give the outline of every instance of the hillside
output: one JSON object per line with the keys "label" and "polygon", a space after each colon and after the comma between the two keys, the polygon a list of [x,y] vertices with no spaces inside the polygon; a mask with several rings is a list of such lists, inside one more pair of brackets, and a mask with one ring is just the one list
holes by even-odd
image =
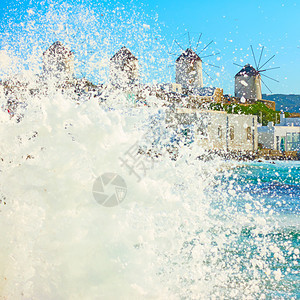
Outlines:
{"label": "hillside", "polygon": [[276,110],[280,110],[297,113],[300,113],[300,95],[296,95],[292,94],[288,95],[282,94],[278,94],[268,95],[264,94],[262,95],[263,97],[262,98],[267,100],[271,100],[276,102]]}

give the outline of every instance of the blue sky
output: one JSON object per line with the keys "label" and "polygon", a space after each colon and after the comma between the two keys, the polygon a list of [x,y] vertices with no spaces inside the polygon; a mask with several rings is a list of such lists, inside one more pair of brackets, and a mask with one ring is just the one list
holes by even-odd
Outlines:
{"label": "blue sky", "polygon": [[[261,47],[264,45],[263,62],[275,54],[276,56],[265,66],[271,68],[277,66],[281,69],[270,70],[266,75],[275,78],[279,83],[263,78],[273,93],[291,93],[300,94],[299,70],[300,66],[300,5],[298,1],[257,0],[247,1],[194,1],[163,0],[145,1],[70,1],[33,1],[25,0],[21,1],[1,0],[0,7],[0,24],[2,28],[0,36],[0,49],[12,49],[21,57],[32,54],[31,48],[43,50],[58,38],[70,46],[78,57],[77,70],[78,76],[85,76],[97,82],[104,81],[107,74],[104,58],[110,56],[122,45],[128,46],[140,60],[145,81],[167,81],[174,80],[174,60],[181,50],[174,42],[174,38],[185,48],[189,46],[188,33],[189,31],[192,47],[196,46],[199,35],[202,31],[201,43],[198,48],[199,51],[212,40],[215,41],[201,54],[204,56],[220,52],[220,54],[202,59],[204,62],[219,66],[220,70],[205,64],[204,69],[210,77],[204,74],[204,84],[222,87],[225,93],[234,93],[234,75],[240,70],[233,62],[243,65],[247,63],[254,64],[250,47],[252,45],[258,60]],[[263,93],[270,93],[264,86]],[[175,55],[168,55],[170,51]],[[40,47],[35,47],[38,42]]]}

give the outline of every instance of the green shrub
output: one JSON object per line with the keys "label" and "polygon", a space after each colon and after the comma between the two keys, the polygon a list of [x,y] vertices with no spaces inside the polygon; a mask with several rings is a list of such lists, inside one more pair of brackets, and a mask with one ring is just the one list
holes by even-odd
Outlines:
{"label": "green shrub", "polygon": [[[266,126],[270,121],[276,123],[280,123],[280,112],[278,111],[274,111],[266,106],[265,104],[261,102],[256,102],[258,103],[251,104],[247,106],[239,104],[231,104],[215,103],[211,103],[210,105],[210,109],[220,111],[225,111],[230,114],[238,114],[253,115],[257,115],[258,117],[258,122],[262,123],[262,125]],[[285,113],[286,115],[289,113]]]}

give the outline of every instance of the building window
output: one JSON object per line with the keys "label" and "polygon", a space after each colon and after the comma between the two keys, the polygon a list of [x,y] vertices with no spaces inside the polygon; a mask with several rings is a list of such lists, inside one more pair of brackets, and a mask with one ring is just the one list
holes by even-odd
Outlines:
{"label": "building window", "polygon": [[289,151],[299,151],[300,149],[300,133],[294,132],[292,133],[287,133],[286,136],[286,150]]}
{"label": "building window", "polygon": [[253,140],[252,139],[251,127],[247,127],[246,130],[246,134],[248,142],[249,141]]}
{"label": "building window", "polygon": [[222,136],[222,130],[220,125],[218,128],[218,138],[220,138],[221,140]]}
{"label": "building window", "polygon": [[280,149],[279,136],[276,136],[276,150],[279,150]]}
{"label": "building window", "polygon": [[282,151],[286,151],[286,147],[285,146],[286,142],[286,138],[285,137],[281,137],[280,146],[280,150]]}
{"label": "building window", "polygon": [[235,127],[231,126],[229,132],[229,136],[230,140],[233,140],[234,138],[234,128]]}

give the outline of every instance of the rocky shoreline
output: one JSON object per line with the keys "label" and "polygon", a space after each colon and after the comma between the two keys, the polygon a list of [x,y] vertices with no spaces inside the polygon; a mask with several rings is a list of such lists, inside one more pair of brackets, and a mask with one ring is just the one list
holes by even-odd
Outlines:
{"label": "rocky shoreline", "polygon": [[300,154],[295,151],[284,151],[265,149],[261,149],[255,152],[251,151],[231,151],[209,150],[204,154],[197,157],[198,159],[206,161],[211,160],[218,156],[226,160],[248,161],[252,161],[257,160],[257,161],[270,160],[287,160],[300,161]]}

